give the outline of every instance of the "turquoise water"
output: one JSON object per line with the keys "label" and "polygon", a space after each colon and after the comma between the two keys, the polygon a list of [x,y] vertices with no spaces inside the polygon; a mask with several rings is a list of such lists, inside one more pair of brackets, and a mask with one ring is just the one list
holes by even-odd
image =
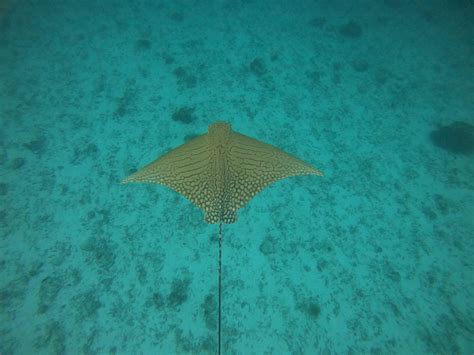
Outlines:
{"label": "turquoise water", "polygon": [[474,6],[472,1],[328,1],[238,1],[41,1],[5,0],[0,1],[0,318],[0,354],[214,354],[217,347],[217,226],[204,223],[202,211],[178,194],[160,185],[120,185],[121,179],[196,134],[206,133],[208,124],[225,119],[237,131],[276,146],[316,166],[326,175],[285,179],[264,190],[239,211],[237,223],[223,226],[222,354],[471,354],[474,350],[474,217]]}

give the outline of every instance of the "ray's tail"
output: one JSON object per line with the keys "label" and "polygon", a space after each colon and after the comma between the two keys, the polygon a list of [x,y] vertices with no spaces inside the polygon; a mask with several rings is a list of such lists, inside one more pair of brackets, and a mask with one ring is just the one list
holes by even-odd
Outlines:
{"label": "ray's tail", "polygon": [[222,294],[221,289],[222,291],[221,282],[222,279],[221,274],[221,261],[222,255],[221,251],[222,247],[222,223],[220,223],[219,226],[219,234],[218,239],[219,243],[218,260],[218,355],[222,354],[221,353],[221,306]]}

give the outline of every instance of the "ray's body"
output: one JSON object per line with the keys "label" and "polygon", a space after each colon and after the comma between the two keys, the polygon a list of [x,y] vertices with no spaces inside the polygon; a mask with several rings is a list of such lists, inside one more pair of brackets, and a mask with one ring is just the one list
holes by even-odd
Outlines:
{"label": "ray's body", "polygon": [[197,137],[165,154],[156,160],[125,179],[122,183],[138,182],[163,184],[181,194],[205,212],[205,222],[219,225],[218,284],[218,354],[221,352],[221,293],[222,278],[221,274],[222,242],[222,224],[234,223],[237,219],[236,211],[241,208],[247,203],[259,192],[272,183],[287,177],[302,175],[316,175],[323,176],[322,172],[316,169],[309,164],[270,145],[233,131],[230,125],[224,122],[218,122],[209,126],[208,133]]}

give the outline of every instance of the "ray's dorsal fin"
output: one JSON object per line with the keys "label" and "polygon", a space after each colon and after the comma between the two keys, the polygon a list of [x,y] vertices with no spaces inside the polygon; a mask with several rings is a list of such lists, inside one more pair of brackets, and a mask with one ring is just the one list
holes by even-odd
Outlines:
{"label": "ray's dorsal fin", "polygon": [[273,146],[233,131],[230,125],[224,122],[217,122],[209,126],[208,133],[197,137],[182,145],[170,151],[124,180],[123,183],[135,182],[156,183],[165,185],[184,196],[205,212],[205,219],[207,223],[234,223],[237,218],[236,211],[244,206],[258,193],[269,185],[277,181],[288,177],[300,175],[316,175],[323,176],[322,172],[296,157],[292,156]]}

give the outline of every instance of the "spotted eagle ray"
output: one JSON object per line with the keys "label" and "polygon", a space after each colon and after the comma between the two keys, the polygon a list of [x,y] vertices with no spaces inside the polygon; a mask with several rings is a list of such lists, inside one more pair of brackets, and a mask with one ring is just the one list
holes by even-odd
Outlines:
{"label": "spotted eagle ray", "polygon": [[137,182],[162,184],[184,196],[204,211],[206,223],[219,224],[218,277],[218,354],[221,354],[221,331],[222,275],[221,271],[222,247],[222,224],[231,224],[237,220],[236,212],[246,204],[258,193],[269,185],[277,181],[288,177],[302,175],[315,175],[322,176],[323,173],[309,164],[275,147],[239,133],[232,130],[230,124],[223,122],[218,122],[208,126],[208,133],[201,135],[170,151],[122,181],[124,183]]}

